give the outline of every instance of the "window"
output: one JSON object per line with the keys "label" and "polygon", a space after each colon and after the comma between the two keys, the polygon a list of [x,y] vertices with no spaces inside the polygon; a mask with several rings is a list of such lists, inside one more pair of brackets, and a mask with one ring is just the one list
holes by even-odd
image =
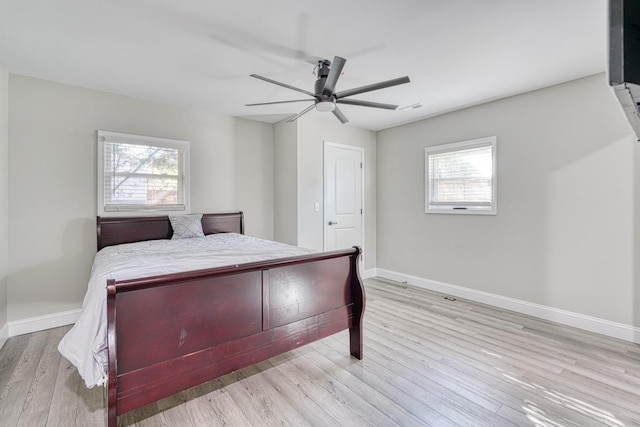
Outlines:
{"label": "window", "polygon": [[156,214],[160,211],[176,211],[182,213],[189,213],[189,142],[174,140],[110,132],[98,131],[98,215]]}
{"label": "window", "polygon": [[425,213],[482,214],[496,215],[497,211],[496,162],[496,137],[494,136],[425,148]]}

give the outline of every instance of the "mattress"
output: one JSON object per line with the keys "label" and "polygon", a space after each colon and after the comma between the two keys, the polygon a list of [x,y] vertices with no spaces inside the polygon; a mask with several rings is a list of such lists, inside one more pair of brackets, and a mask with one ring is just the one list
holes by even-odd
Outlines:
{"label": "mattress", "polygon": [[308,254],[314,251],[285,244],[232,233],[211,234],[201,238],[145,241],[106,247],[97,253],[93,264],[86,294],[83,303],[83,309],[79,319],[58,345],[58,351],[76,367],[88,388],[105,384],[108,370],[106,298],[106,283],[108,279],[124,280],[247,263]]}

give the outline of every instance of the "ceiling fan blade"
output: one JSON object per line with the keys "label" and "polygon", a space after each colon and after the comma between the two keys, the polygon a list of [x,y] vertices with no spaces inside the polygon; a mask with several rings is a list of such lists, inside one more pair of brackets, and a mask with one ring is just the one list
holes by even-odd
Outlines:
{"label": "ceiling fan blade", "polygon": [[374,102],[357,100],[347,99],[339,99],[335,101],[337,103],[361,106],[377,108],[392,110],[396,110],[398,107],[398,105],[389,104]]}
{"label": "ceiling fan blade", "polygon": [[331,65],[331,68],[327,77],[325,83],[323,90],[323,95],[331,96],[335,90],[336,83],[342,72],[342,70],[347,60],[341,57],[335,56]]}
{"label": "ceiling fan blade", "polygon": [[398,78],[389,80],[360,87],[339,92],[335,94],[336,99],[338,99],[354,95],[377,90],[411,82],[408,76]]}
{"label": "ceiling fan blade", "polygon": [[314,97],[316,96],[312,93],[303,89],[297,88],[284,83],[279,82],[257,74],[251,74],[250,76],[264,81],[284,87],[293,90],[304,93],[310,96]]}
{"label": "ceiling fan blade", "polygon": [[[272,56],[289,59],[300,60],[315,65],[319,59],[309,54],[303,49],[305,42],[308,23],[307,14],[301,14],[298,23],[299,32],[297,36],[300,41],[300,49],[293,48],[280,44],[269,42],[266,38],[261,35],[254,35],[249,32],[217,23],[214,30],[209,21],[206,30],[209,32],[216,31],[211,37],[215,40],[236,49],[243,50],[261,58],[266,59]],[[270,62],[278,63],[282,66],[288,66],[272,58]]]}
{"label": "ceiling fan blade", "polygon": [[271,102],[257,103],[245,104],[245,106],[259,106],[263,105],[280,104],[286,103],[301,102],[307,102],[310,100],[308,99],[297,99],[299,100],[295,100],[279,101]]}
{"label": "ceiling fan blade", "polygon": [[293,49],[293,54],[291,58],[316,66],[322,58],[310,55],[307,51],[309,35],[309,25],[310,17],[309,13],[298,13],[297,30],[297,49]]}
{"label": "ceiling fan blade", "polygon": [[313,104],[311,105],[295,115],[290,117],[287,121],[288,122],[292,122],[296,120],[305,114],[315,108],[315,104]]}
{"label": "ceiling fan blade", "polygon": [[375,52],[382,49],[387,48],[387,44],[385,43],[377,43],[377,44],[358,49],[358,50],[350,52],[347,56],[352,59],[355,58],[367,55],[373,52]]}
{"label": "ceiling fan blade", "polygon": [[342,124],[345,124],[349,122],[349,121],[347,118],[337,106],[336,106],[334,110],[332,111],[335,116],[339,119]]}

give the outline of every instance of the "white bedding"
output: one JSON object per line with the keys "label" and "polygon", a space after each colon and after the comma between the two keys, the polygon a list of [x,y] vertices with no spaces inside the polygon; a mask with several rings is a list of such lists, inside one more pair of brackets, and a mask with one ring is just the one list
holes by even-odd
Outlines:
{"label": "white bedding", "polygon": [[149,241],[118,245],[104,248],[96,254],[93,265],[87,291],[83,303],[83,310],[79,319],[58,345],[58,349],[62,355],[75,365],[88,387],[106,383],[107,367],[106,282],[110,278],[122,280],[209,268],[307,254],[313,251],[276,242],[269,241],[233,233],[210,235],[200,238]]}

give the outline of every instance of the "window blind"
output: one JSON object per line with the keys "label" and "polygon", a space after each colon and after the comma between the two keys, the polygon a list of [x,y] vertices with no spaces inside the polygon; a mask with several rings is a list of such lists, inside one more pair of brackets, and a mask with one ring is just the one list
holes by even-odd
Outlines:
{"label": "window blind", "polygon": [[495,137],[467,141],[426,148],[426,212],[453,210],[485,211],[487,213],[495,213]]}
{"label": "window blind", "polygon": [[492,150],[491,146],[429,155],[430,168],[430,203],[434,205],[463,205],[490,206],[492,193]]}
{"label": "window blind", "polygon": [[104,212],[110,212],[140,210],[170,210],[185,211],[185,188],[184,184],[185,162],[185,152],[184,148],[141,143],[124,142],[112,141],[105,139],[103,146],[103,194]]}

